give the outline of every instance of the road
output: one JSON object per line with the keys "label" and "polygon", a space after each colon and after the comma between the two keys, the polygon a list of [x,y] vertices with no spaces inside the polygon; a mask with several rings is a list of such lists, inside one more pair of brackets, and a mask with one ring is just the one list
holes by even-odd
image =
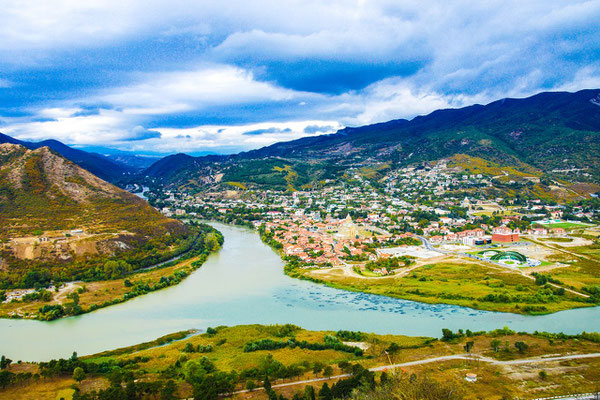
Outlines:
{"label": "road", "polygon": [[[441,362],[455,360],[475,360],[488,363],[494,365],[515,365],[532,364],[556,361],[591,358],[596,358],[600,357],[600,353],[588,353],[586,354],[576,354],[559,356],[541,357],[503,361],[477,355],[461,354],[452,355],[423,359],[409,362],[385,365],[368,369],[371,371],[376,372],[387,370],[414,366],[437,362]],[[306,380],[289,382],[277,384],[273,384],[271,388],[278,388],[299,385],[304,385],[334,379],[348,378],[352,374],[342,374],[329,377],[323,377]],[[232,393],[235,394],[250,392],[249,390],[242,390]],[[571,398],[581,400],[581,397],[573,397]],[[263,388],[257,388],[256,390],[263,390]]]}

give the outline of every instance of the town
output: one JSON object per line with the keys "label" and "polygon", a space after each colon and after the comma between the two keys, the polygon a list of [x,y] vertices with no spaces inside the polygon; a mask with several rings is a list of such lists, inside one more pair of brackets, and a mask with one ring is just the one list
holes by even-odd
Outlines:
{"label": "town", "polygon": [[448,159],[435,163],[386,171],[375,179],[369,179],[376,169],[354,168],[347,171],[347,180],[322,182],[322,188],[296,191],[242,190],[239,184],[230,183],[227,190],[203,192],[195,195],[170,190],[150,194],[149,199],[164,215],[181,218],[214,219],[248,225],[261,232],[263,238],[289,260],[293,258],[305,269],[342,268],[347,274],[374,277],[399,273],[406,274],[415,267],[433,260],[438,261],[457,255],[468,257],[510,269],[530,268],[543,266],[545,271],[561,264],[544,255],[552,255],[541,246],[591,244],[590,240],[569,236],[569,230],[576,228],[594,231],[599,217],[597,202],[583,201],[578,205],[564,205],[548,199],[490,196],[501,179],[508,185],[522,185],[540,179],[533,176],[512,176],[507,173],[495,177],[480,173],[472,173],[449,165]]}

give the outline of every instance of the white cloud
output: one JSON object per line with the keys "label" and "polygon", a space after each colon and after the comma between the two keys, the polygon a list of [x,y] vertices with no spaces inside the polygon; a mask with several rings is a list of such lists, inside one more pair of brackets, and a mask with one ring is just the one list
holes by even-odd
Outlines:
{"label": "white cloud", "polygon": [[[63,61],[62,52],[70,52],[66,60],[87,59],[89,49],[109,49],[120,45],[149,50],[123,54],[123,71],[118,73],[124,84],[90,90],[90,95],[71,94],[50,103],[29,104],[33,117],[3,118],[3,132],[34,140],[53,137],[71,144],[107,144],[144,148],[150,145],[169,151],[208,148],[248,148],[303,136],[309,119],[319,120],[326,126],[359,125],[424,114],[436,109],[484,103],[506,96],[521,97],[543,90],[573,90],[600,86],[600,37],[597,33],[600,2],[551,0],[433,1],[425,6],[418,0],[329,1],[303,0],[253,2],[232,0],[225,4],[213,1],[157,0],[61,0],[50,3],[33,0],[20,0],[0,4],[0,67],[13,71],[42,59],[52,67]],[[333,70],[316,81],[338,80],[338,75],[359,78],[378,67],[382,72],[366,79],[362,89],[346,89],[338,96],[292,89],[294,79],[309,81],[324,70],[323,63]],[[204,126],[187,131],[151,122],[156,117],[182,115],[208,113],[232,124]],[[274,112],[252,115],[252,121],[265,121],[253,130],[274,129],[259,135],[241,135],[252,125],[234,113],[271,104]],[[201,44],[169,53],[169,46],[156,46],[164,53],[154,54],[154,45],[167,43],[177,45],[178,38],[191,38]],[[3,72],[0,89],[23,84]],[[151,73],[134,70],[161,56],[165,61],[154,66]],[[103,104],[107,107],[91,111],[79,104]],[[118,69],[120,60],[109,59],[110,68]],[[97,74],[103,74],[103,60],[99,60]],[[185,64],[178,61],[179,54],[186,54]],[[401,67],[414,62],[415,66],[405,70]],[[297,64],[303,64],[300,73],[294,69]]]}
{"label": "white cloud", "polygon": [[[114,142],[131,136],[129,125],[134,122],[122,113],[114,110],[101,110],[98,115],[78,116],[71,116],[79,109],[67,108],[41,109],[35,119],[23,118],[5,118],[6,125],[2,128],[3,132],[19,139],[26,140],[38,141],[50,138],[54,138],[69,144],[77,144],[88,145]],[[49,118],[44,120],[42,116]],[[40,117],[42,121],[36,121]]]}
{"label": "white cloud", "polygon": [[[181,129],[161,127],[155,128],[162,133],[162,138],[158,140],[149,140],[143,143],[135,144],[141,149],[154,148],[162,152],[176,152],[183,148],[189,151],[205,151],[210,150],[219,152],[223,149],[249,150],[266,146],[281,141],[287,141],[314,134],[332,133],[343,127],[336,121],[307,120],[307,121],[273,122],[266,122],[231,126],[221,125],[210,125]],[[307,135],[306,128],[316,126],[328,127],[322,131]],[[266,131],[261,134],[246,134],[250,132],[257,132]]]}
{"label": "white cloud", "polygon": [[197,110],[210,106],[271,101],[275,102],[289,100],[301,94],[290,90],[282,88],[270,83],[255,80],[252,73],[237,67],[222,65],[209,65],[190,71],[178,71],[161,73],[143,74],[138,78],[139,82],[127,86],[107,89],[103,93],[86,100],[111,103],[123,109],[126,114],[165,114]]}

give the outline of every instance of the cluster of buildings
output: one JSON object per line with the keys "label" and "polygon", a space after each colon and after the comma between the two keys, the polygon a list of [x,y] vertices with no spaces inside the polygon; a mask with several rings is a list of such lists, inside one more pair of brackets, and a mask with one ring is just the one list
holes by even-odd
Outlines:
{"label": "cluster of buildings", "polygon": [[366,219],[359,219],[356,224],[349,215],[342,219],[328,218],[322,221],[318,221],[306,216],[295,216],[289,219],[281,219],[277,218],[269,221],[254,221],[254,226],[258,228],[262,226],[268,232],[273,233],[273,239],[281,244],[283,253],[287,256],[296,256],[305,263],[312,265],[330,265],[335,266],[344,264],[345,260],[374,260],[378,258],[377,252],[373,250],[374,246],[390,246],[398,241],[413,236],[409,233],[401,234],[392,234],[370,225]]}
{"label": "cluster of buildings", "polygon": [[[256,227],[263,226],[281,246],[285,255],[298,257],[308,264],[340,265],[352,260],[370,260],[389,256],[388,252],[379,250],[392,247],[397,240],[409,236],[425,237],[431,245],[450,244],[478,246],[519,242],[523,236],[562,236],[567,233],[561,228],[547,228],[529,221],[563,218],[564,206],[546,204],[540,199],[524,201],[515,206],[513,199],[487,198],[483,189],[493,186],[493,179],[480,174],[470,174],[448,167],[444,161],[431,166],[388,170],[375,186],[362,167],[350,169],[343,180],[337,182],[329,181],[325,187],[311,190],[287,192],[272,190],[245,190],[241,189],[199,193],[195,195],[183,192],[167,191],[161,194],[157,205],[166,216],[181,216],[252,223]],[[597,211],[575,206],[568,212],[596,218]],[[504,213],[510,205],[518,212]]]}

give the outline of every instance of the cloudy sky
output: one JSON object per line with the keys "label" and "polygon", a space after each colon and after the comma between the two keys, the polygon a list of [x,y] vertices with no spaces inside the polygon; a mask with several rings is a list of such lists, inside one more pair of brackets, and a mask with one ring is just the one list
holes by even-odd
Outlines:
{"label": "cloudy sky", "polygon": [[489,102],[502,97],[522,97],[546,90],[575,90],[600,87],[600,1],[528,0],[475,1],[361,0],[357,1],[267,0],[254,1],[60,0],[54,1],[18,0],[0,3],[0,132],[25,140],[57,139],[80,148],[106,147],[148,153],[231,153],[305,136],[334,132],[338,128],[411,117],[437,109]]}

